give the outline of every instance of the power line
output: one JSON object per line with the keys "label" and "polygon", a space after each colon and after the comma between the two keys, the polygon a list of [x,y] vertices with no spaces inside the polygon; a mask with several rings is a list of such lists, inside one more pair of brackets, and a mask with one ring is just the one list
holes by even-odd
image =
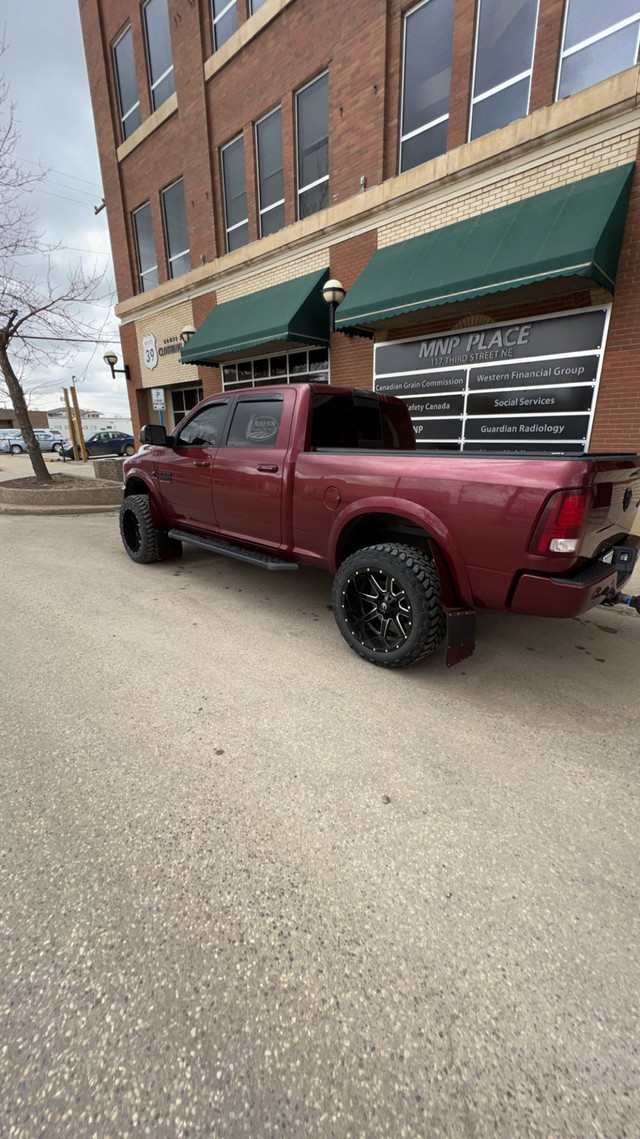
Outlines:
{"label": "power line", "polygon": [[[80,188],[76,189],[75,187],[66,186],[64,183],[60,183],[47,177],[46,182],[47,186],[54,185],[69,190],[73,193],[79,193],[84,194],[93,201],[95,201],[95,194],[89,191],[85,191]],[[38,192],[38,188],[35,186],[31,192]]]}
{"label": "power line", "polygon": [[53,168],[43,168],[43,163],[24,158],[19,158],[19,162],[24,162],[28,164],[40,167],[45,175],[49,169],[54,173],[56,173],[64,177],[87,184],[97,189],[101,190],[102,187],[98,184],[75,175]]}
{"label": "power line", "polygon": [[49,336],[33,336],[29,334],[17,333],[18,337],[24,340],[28,339],[33,340],[43,340],[61,342],[99,344],[109,343],[114,344],[120,344],[119,338],[110,338],[104,337],[99,339],[91,338],[76,338]]}
{"label": "power line", "polygon": [[[81,205],[89,209],[91,208],[91,203],[87,201],[84,202],[80,199],[70,197],[61,195],[39,188],[29,191],[31,193],[38,193],[64,200],[69,201],[75,204]],[[74,189],[70,187],[69,189]]]}
{"label": "power line", "polygon": [[62,250],[68,250],[81,252],[93,255],[110,257],[111,255],[110,251],[103,251],[80,248],[81,247],[73,247],[65,245]]}

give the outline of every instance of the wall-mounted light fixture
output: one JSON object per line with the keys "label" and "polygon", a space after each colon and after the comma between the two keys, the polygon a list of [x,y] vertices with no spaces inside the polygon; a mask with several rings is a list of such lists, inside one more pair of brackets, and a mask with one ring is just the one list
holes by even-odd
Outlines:
{"label": "wall-mounted light fixture", "polygon": [[194,335],[196,330],[193,325],[187,325],[181,330],[180,337],[183,345],[185,345],[189,342],[190,338]]}
{"label": "wall-mounted light fixture", "polygon": [[335,311],[338,306],[344,299],[346,291],[340,282],[335,279],[329,279],[324,284],[322,290],[322,295],[325,302],[329,307],[330,313],[330,333],[335,332]]}
{"label": "wall-mounted light fixture", "polygon": [[110,367],[112,378],[115,378],[116,373],[123,374],[128,382],[131,378],[129,366],[125,364],[122,369],[118,369],[114,366],[118,363],[118,356],[113,352],[106,352],[103,357],[104,362]]}

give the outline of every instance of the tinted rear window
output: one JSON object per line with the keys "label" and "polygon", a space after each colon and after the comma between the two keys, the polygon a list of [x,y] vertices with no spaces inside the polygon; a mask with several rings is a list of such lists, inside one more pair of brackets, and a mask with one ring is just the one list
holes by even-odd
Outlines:
{"label": "tinted rear window", "polygon": [[396,449],[416,449],[415,437],[408,414],[401,405],[379,400],[373,393],[344,391],[346,393],[315,393],[313,403],[310,445],[311,449],[327,448]]}

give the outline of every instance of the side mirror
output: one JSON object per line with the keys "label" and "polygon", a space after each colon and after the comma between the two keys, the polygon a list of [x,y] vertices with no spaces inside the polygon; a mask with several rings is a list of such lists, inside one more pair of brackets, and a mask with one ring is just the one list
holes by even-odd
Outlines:
{"label": "side mirror", "polygon": [[164,426],[155,424],[145,425],[140,432],[139,441],[141,444],[145,444],[157,446],[169,446],[168,437]]}

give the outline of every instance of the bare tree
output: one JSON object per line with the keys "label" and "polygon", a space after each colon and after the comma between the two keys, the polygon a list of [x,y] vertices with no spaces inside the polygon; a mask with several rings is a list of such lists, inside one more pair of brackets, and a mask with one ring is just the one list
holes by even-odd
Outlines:
{"label": "bare tree", "polygon": [[[19,134],[7,84],[0,74],[0,373],[24,438],[38,484],[47,485],[53,482],[38,446],[29,417],[25,387],[29,374],[42,365],[68,363],[73,354],[72,342],[97,340],[95,329],[83,314],[104,298],[105,272],[88,272],[81,267],[60,266],[60,248],[46,242],[35,226],[35,215],[30,206],[29,194],[46,176],[46,172],[26,173],[15,152]],[[0,44],[0,59],[7,49],[3,40]]]}

